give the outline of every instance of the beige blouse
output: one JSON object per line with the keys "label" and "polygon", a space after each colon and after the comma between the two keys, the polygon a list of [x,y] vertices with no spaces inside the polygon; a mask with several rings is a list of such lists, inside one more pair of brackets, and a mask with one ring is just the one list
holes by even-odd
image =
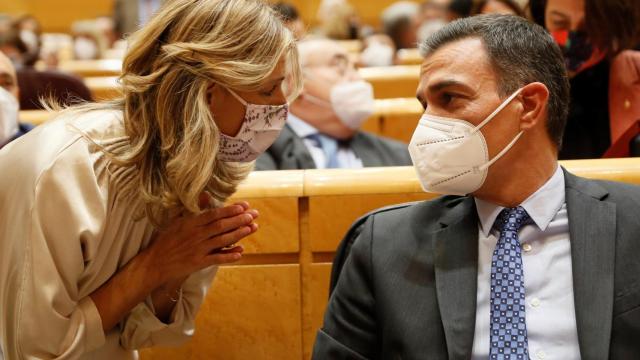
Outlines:
{"label": "beige blouse", "polygon": [[149,298],[135,307],[118,326],[105,334],[102,329],[101,318],[89,295],[103,284],[132,258],[148,245],[153,229],[146,219],[136,220],[134,203],[119,194],[119,184],[131,180],[132,170],[113,170],[108,159],[96,146],[81,135],[83,131],[94,139],[103,139],[108,147],[114,148],[125,144],[121,112],[95,111],[79,115],[67,115],[40,127],[0,150],[0,314],[0,349],[6,360],[21,359],[136,359],[137,348],[180,343],[193,333],[195,315],[216,272],[215,267],[191,275],[183,285],[182,293],[173,311],[170,324],[165,324],[155,317],[152,303]]}

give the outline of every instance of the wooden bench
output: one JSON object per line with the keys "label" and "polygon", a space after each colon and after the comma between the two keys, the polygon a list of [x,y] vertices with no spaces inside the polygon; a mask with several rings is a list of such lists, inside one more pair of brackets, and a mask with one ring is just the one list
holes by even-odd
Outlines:
{"label": "wooden bench", "polygon": [[[398,66],[380,67],[370,67],[358,69],[362,77],[373,85],[374,91],[374,97],[378,99],[414,97],[419,83],[420,65],[396,65]],[[90,70],[88,67],[83,70],[79,64],[74,71],[77,73],[86,70],[83,76],[85,83],[89,88],[96,99],[103,100],[107,100],[119,95],[117,79],[121,70],[97,69]],[[110,62],[115,60],[99,60],[102,62]]]}
{"label": "wooden bench", "polygon": [[[321,326],[328,295],[328,287],[331,264],[337,245],[352,222],[361,215],[380,206],[432,198],[436,195],[422,192],[413,169],[409,167],[394,168],[372,168],[356,170],[322,170],[263,172],[252,173],[233,198],[249,200],[260,212],[260,231],[244,242],[248,254],[240,264],[222,267],[197,317],[195,336],[187,344],[176,348],[158,348],[142,351],[142,360],[177,359],[296,359],[309,359],[317,330]],[[640,159],[625,159],[568,161],[562,163],[568,170],[581,176],[640,184]]]}
{"label": "wooden bench", "polygon": [[[375,113],[363,124],[362,129],[376,134],[408,143],[423,111],[422,107],[418,101],[414,98],[401,98],[397,99],[380,99],[375,101]],[[43,110],[25,110],[20,112],[19,117],[21,121],[35,125],[39,125],[51,118],[51,114]],[[108,98],[108,92],[113,90],[105,90],[104,96]],[[110,79],[108,78],[95,78],[98,79]]]}
{"label": "wooden bench", "polygon": [[417,88],[419,83],[420,65],[396,65],[398,66],[380,67],[370,67],[362,68],[358,70],[363,79],[371,83],[374,89],[374,97],[377,99],[415,97]]}
{"label": "wooden bench", "polygon": [[419,50],[414,48],[415,49],[401,49],[397,51],[397,65],[419,65],[423,63],[423,58],[420,54]]}

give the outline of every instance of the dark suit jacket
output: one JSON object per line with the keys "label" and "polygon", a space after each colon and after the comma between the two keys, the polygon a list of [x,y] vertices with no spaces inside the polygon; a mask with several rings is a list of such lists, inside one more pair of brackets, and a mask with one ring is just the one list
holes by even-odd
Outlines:
{"label": "dark suit jacket", "polygon": [[[383,210],[370,216],[350,251],[328,305],[322,329],[318,333],[313,355],[313,359],[467,359],[471,357],[475,330],[478,250],[478,219],[473,198],[447,196],[430,201]],[[586,360],[617,359],[640,359],[640,187],[617,183],[582,179],[565,172],[566,198],[568,212],[577,325],[581,357]]]}
{"label": "dark suit jacket", "polygon": [[27,110],[42,109],[40,102],[40,98],[44,97],[46,98],[51,97],[57,101],[62,105],[69,105],[81,101],[92,101],[91,90],[84,84],[83,80],[74,75],[56,71],[39,71],[33,68],[26,67],[17,71],[18,84],[20,89],[20,110]]}
{"label": "dark suit jacket", "polygon": [[[302,139],[296,135],[289,125],[285,125],[279,136],[271,147],[257,159],[256,170],[282,170],[315,169],[316,166]],[[399,166],[412,165],[406,144],[359,131],[349,142],[349,146],[357,157],[361,159],[364,167]]]}

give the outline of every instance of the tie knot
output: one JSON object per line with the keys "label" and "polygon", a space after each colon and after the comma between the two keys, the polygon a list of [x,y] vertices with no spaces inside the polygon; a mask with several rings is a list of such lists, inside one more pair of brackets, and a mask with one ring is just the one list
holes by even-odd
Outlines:
{"label": "tie knot", "polygon": [[528,224],[531,220],[530,216],[523,207],[520,206],[516,208],[507,208],[503,209],[496,219],[494,224],[494,228],[501,232],[505,231],[513,231],[518,232],[523,226]]}

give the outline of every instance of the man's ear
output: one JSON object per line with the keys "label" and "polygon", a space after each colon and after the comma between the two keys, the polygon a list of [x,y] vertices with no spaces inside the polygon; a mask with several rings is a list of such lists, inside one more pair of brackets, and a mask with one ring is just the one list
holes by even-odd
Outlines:
{"label": "man's ear", "polygon": [[534,82],[523,87],[518,97],[520,100],[523,108],[521,117],[520,126],[521,130],[528,130],[538,126],[541,122],[544,123],[546,119],[547,110],[547,106],[549,98],[549,90],[545,85],[539,82]]}

